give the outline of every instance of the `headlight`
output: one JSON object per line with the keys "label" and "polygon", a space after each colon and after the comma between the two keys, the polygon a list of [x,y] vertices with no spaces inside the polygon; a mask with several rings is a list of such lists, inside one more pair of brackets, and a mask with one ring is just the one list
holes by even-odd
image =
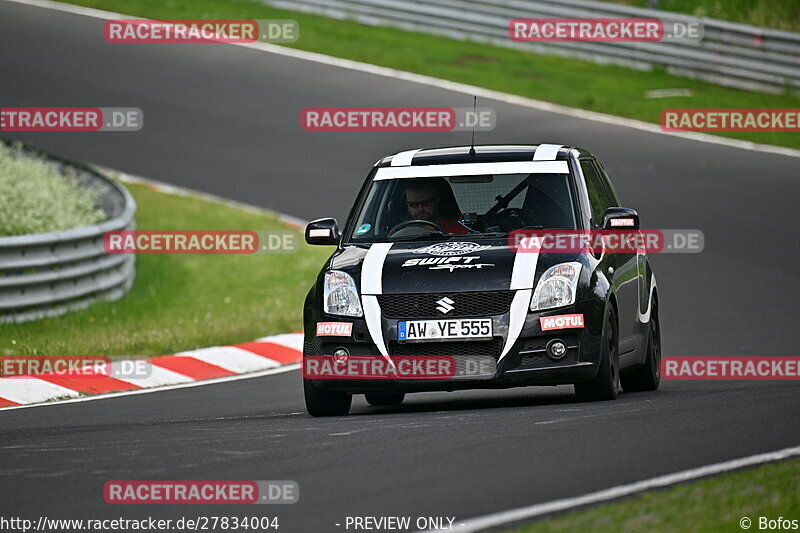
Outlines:
{"label": "headlight", "polygon": [[353,278],[345,272],[337,271],[331,271],[325,273],[324,294],[324,312],[328,314],[344,316],[360,317],[363,316],[363,312],[356,287]]}
{"label": "headlight", "polygon": [[578,262],[556,264],[545,272],[537,285],[532,298],[530,307],[530,311],[539,311],[574,304],[582,265]]}

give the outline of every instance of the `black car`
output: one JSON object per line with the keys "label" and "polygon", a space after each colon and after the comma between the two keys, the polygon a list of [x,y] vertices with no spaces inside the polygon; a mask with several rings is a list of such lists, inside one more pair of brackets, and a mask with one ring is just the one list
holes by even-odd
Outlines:
{"label": "black car", "polygon": [[[307,411],[316,417],[348,414],[353,394],[364,393],[370,405],[398,405],[409,392],[544,385],[573,384],[578,398],[585,401],[615,399],[621,386],[625,391],[655,390],[660,382],[660,344],[658,293],[652,268],[644,251],[608,253],[603,250],[531,253],[510,245],[510,236],[521,230],[600,230],[619,226],[638,231],[640,218],[634,210],[622,207],[602,165],[588,152],[580,148],[544,144],[530,145],[458,147],[411,150],[378,160],[362,187],[341,234],[333,218],[318,219],[306,226],[307,243],[337,246],[307,296],[304,307],[304,388]],[[437,355],[452,357],[459,371],[441,380],[419,377],[340,375],[333,379],[306,371],[305,361],[329,362],[332,369],[356,357],[386,359]],[[469,370],[470,357],[480,363]]]}

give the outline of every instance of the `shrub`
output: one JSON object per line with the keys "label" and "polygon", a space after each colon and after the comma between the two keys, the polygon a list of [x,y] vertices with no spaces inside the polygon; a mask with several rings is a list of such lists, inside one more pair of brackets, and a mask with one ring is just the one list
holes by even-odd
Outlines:
{"label": "shrub", "polygon": [[6,236],[39,233],[74,228],[94,224],[105,219],[105,214],[96,204],[100,191],[93,188],[82,187],[74,173],[61,174],[54,166],[0,143],[0,236]]}

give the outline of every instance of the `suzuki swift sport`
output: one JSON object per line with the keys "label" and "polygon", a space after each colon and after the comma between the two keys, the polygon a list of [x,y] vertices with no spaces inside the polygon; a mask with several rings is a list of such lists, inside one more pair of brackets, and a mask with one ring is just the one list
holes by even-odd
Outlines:
{"label": "suzuki swift sport", "polygon": [[[621,226],[638,232],[639,214],[621,206],[604,167],[587,151],[557,144],[439,148],[405,151],[379,160],[365,180],[341,233],[334,218],[317,219],[306,226],[305,237],[309,244],[337,246],[304,301],[303,383],[307,411],[315,417],[348,414],[353,394],[364,394],[371,405],[397,405],[410,392],[573,384],[579,401],[614,400],[620,391],[655,390],[660,382],[660,335],[656,281],[645,250],[616,253],[588,249],[568,252],[533,252],[510,245],[510,235],[523,230],[601,230]],[[401,374],[399,362],[428,360],[432,356],[455,362],[446,375]],[[390,373],[367,375],[363,372],[336,372],[360,358],[387,362]]]}

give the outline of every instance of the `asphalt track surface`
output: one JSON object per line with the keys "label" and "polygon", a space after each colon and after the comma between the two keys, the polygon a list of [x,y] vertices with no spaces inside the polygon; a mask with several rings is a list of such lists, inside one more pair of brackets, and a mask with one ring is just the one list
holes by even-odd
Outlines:
{"label": "asphalt track surface", "polygon": [[[282,532],[343,530],[345,516],[455,516],[457,521],[510,508],[572,496],[716,462],[799,444],[798,387],[790,382],[664,382],[656,393],[623,394],[616,402],[585,404],[575,402],[569,387],[411,395],[401,408],[372,408],[358,397],[349,418],[313,419],[305,415],[298,371],[193,388],[80,403],[0,412],[0,516],[68,518],[224,515],[278,515]],[[137,133],[42,133],[12,135],[60,154],[308,218],[331,215],[343,219],[364,176],[378,156],[415,147],[468,143],[465,133],[308,133],[299,126],[300,109],[313,106],[468,106],[465,96],[441,89],[237,47],[221,45],[114,45],[103,42],[100,20],[0,1],[0,106],[126,106],[144,109],[145,127]],[[665,355],[795,355],[798,248],[796,236],[800,159],[687,140],[484,100],[498,111],[498,129],[477,135],[479,143],[559,143],[585,146],[604,162],[625,205],[638,209],[645,228],[702,228],[706,241],[704,253],[653,256],[659,286]],[[102,500],[102,485],[111,479],[291,479],[300,482],[301,502],[288,506],[110,506]]]}

